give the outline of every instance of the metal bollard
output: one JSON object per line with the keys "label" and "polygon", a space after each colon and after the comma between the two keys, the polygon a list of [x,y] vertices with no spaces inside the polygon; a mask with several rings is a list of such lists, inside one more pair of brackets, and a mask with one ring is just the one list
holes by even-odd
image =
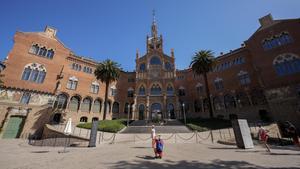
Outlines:
{"label": "metal bollard", "polygon": [[212,143],[214,143],[213,133],[212,130],[210,131],[211,139]]}
{"label": "metal bollard", "polygon": [[198,135],[197,131],[195,132],[196,136],[196,143],[198,143]]}
{"label": "metal bollard", "polygon": [[230,139],[231,137],[231,135],[230,128],[228,128]]}
{"label": "metal bollard", "polygon": [[221,130],[219,129],[220,138],[222,138]]}

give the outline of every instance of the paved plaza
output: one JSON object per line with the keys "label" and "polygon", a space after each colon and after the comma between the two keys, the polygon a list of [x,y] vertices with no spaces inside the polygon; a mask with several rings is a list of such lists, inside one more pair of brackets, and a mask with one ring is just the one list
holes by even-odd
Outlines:
{"label": "paved plaza", "polygon": [[121,144],[103,144],[99,145],[95,148],[67,148],[68,153],[57,153],[64,149],[61,147],[36,147],[28,145],[25,140],[8,140],[2,139],[0,142],[0,159],[1,169],[29,169],[33,168],[46,169],[58,169],[62,168],[71,169],[77,168],[81,169],[108,168],[112,169],[131,168],[135,169],[166,168],[215,168],[222,169],[228,168],[232,169],[239,168],[300,168],[300,150],[292,146],[284,147],[273,147],[271,154],[266,152],[264,148],[257,146],[253,149],[249,150],[238,149],[234,146],[230,146],[218,144],[192,144],[166,144],[165,149],[165,157],[162,159],[154,159],[152,150],[148,144],[133,143]]}

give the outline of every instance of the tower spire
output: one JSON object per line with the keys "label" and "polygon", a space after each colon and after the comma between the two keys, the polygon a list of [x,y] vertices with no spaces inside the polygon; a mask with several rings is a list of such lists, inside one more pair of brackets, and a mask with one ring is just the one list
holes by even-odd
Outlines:
{"label": "tower spire", "polygon": [[151,29],[152,33],[151,31],[152,35],[151,33],[152,37],[157,38],[157,27],[155,15],[155,11],[154,8],[152,12],[153,18]]}

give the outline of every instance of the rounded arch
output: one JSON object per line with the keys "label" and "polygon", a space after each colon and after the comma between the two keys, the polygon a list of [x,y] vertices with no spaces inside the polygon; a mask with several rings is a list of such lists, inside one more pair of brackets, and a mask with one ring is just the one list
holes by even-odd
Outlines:
{"label": "rounded arch", "polygon": [[160,95],[162,90],[161,89],[161,85],[158,83],[154,83],[151,85],[150,94],[153,95]]}
{"label": "rounded arch", "polygon": [[172,84],[170,83],[168,83],[167,85],[166,92],[167,90],[167,95],[173,95],[174,93],[174,88]]}
{"label": "rounded arch", "polygon": [[74,111],[78,111],[80,106],[81,96],[79,95],[74,95],[70,98],[69,109],[69,110]]}
{"label": "rounded arch", "polygon": [[114,102],[113,105],[112,109],[112,113],[117,114],[119,113],[119,103],[118,102]]}
{"label": "rounded arch", "polygon": [[251,96],[252,104],[255,105],[263,105],[267,104],[267,102],[266,98],[264,94],[264,91],[261,89],[253,89],[250,94]]}
{"label": "rounded arch", "polygon": [[246,93],[241,91],[240,93],[239,91],[236,95],[237,102],[239,106],[243,107],[248,106],[250,106],[250,102]]}
{"label": "rounded arch", "polygon": [[88,96],[86,97],[82,100],[81,111],[84,112],[90,112],[92,103],[93,101],[92,97]]}
{"label": "rounded arch", "polygon": [[274,65],[290,61],[300,59],[300,57],[298,55],[291,53],[283,53],[285,54],[281,54],[275,57],[273,61],[273,65]]}
{"label": "rounded arch", "polygon": [[153,65],[161,65],[161,61],[159,57],[157,56],[152,56],[150,60],[150,64]]}
{"label": "rounded arch", "polygon": [[88,120],[89,119],[85,116],[81,116],[83,117],[80,117],[80,122],[87,122]]}
{"label": "rounded arch", "polygon": [[273,65],[275,69],[277,74],[281,76],[283,75],[287,75],[291,74],[298,73],[300,72],[300,57],[297,55],[290,53],[286,53],[278,56],[273,60]]}
{"label": "rounded arch", "polygon": [[69,96],[67,93],[63,92],[59,94],[58,94],[54,103],[54,108],[62,109],[66,109],[67,104]]}
{"label": "rounded arch", "polygon": [[221,98],[218,96],[217,96],[213,98],[213,103],[215,111],[216,110],[220,110],[224,109],[224,105]]}
{"label": "rounded arch", "polygon": [[224,97],[224,100],[225,108],[229,109],[230,108],[235,108],[236,106],[236,105],[234,97],[230,94],[226,94]]}
{"label": "rounded arch", "polygon": [[94,101],[93,108],[93,112],[96,113],[100,113],[101,111],[102,106],[102,102],[103,102],[101,98],[96,98]]}

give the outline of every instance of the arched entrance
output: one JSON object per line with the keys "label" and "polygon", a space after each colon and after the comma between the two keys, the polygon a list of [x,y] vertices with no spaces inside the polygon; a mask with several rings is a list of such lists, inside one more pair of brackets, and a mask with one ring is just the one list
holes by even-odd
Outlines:
{"label": "arched entrance", "polygon": [[61,113],[55,113],[53,117],[53,123],[58,124],[60,122],[61,118]]}
{"label": "arched entrance", "polygon": [[170,119],[175,119],[176,117],[175,118],[174,105],[171,103],[169,103],[167,108],[168,116]]}
{"label": "arched entrance", "polygon": [[153,103],[151,106],[151,119],[162,119],[162,111],[161,104],[159,103]]}
{"label": "arched entrance", "polygon": [[144,120],[144,117],[145,107],[142,103],[140,106],[139,104],[139,120]]}

